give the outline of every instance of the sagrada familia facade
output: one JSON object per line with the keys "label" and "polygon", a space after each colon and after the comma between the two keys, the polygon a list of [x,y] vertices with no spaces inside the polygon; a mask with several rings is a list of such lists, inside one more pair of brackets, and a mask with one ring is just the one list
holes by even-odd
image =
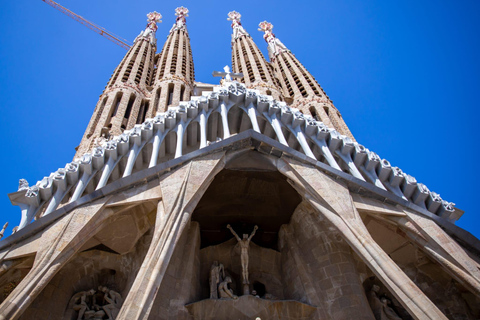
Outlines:
{"label": "sagrada familia facade", "polygon": [[288,48],[272,32],[273,25],[265,21],[258,24],[268,47],[268,62],[241,23],[241,15],[233,10],[228,15],[232,29],[232,67],[213,74],[221,77],[219,85],[195,82],[193,58],[186,23],[188,9],[180,7],[161,52],[157,54],[156,32],[162,15],[156,12],[148,14],[148,23],[114,72],[96,106],[73,161],[32,185],[21,179],[18,191],[9,194],[12,203],[21,209],[21,221],[14,234],[0,240],[0,319],[93,319],[379,319],[480,319],[480,241],[453,223],[464,213],[409,175],[355,140],[336,107],[315,79]]}

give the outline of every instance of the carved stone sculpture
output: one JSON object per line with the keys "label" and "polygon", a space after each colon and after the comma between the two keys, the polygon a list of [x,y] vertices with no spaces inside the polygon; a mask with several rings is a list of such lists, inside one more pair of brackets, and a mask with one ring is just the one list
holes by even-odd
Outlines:
{"label": "carved stone sculpture", "polygon": [[29,188],[29,184],[27,180],[25,179],[19,179],[19,184],[18,191],[25,190],[27,190]]}
{"label": "carved stone sculpture", "polygon": [[217,299],[218,297],[218,286],[219,284],[225,277],[224,267],[223,264],[219,264],[218,261],[214,261],[211,267],[210,274],[210,298],[213,299]]}
{"label": "carved stone sculpture", "polygon": [[73,309],[78,312],[77,320],[81,320],[84,319],[85,312],[90,310],[90,308],[87,303],[87,295],[94,295],[95,291],[96,290],[92,289],[87,292],[88,291],[83,291],[76,294],[72,297],[72,301],[73,300],[75,304],[74,303]]}
{"label": "carved stone sculpture", "polygon": [[391,301],[385,297],[379,298],[379,293],[380,287],[376,285],[373,285],[367,296],[369,303],[373,313],[376,320],[402,320],[396,313],[389,305]]}
{"label": "carved stone sculpture", "polygon": [[240,238],[231,227],[229,223],[226,227],[230,230],[237,240],[239,245],[240,245],[241,251],[241,258],[242,272],[243,284],[249,284],[248,275],[249,253],[249,245],[251,240],[255,234],[258,227],[259,226],[255,225],[254,229],[250,236],[247,235],[249,234],[243,234],[243,239]]}
{"label": "carved stone sculpture", "polygon": [[391,301],[384,297],[381,298],[382,306],[382,320],[384,319],[393,320],[401,320],[401,319],[396,313],[389,305],[391,304]]}
{"label": "carved stone sculpture", "polygon": [[230,277],[228,275],[223,282],[221,282],[218,288],[220,299],[238,299],[238,296],[234,295],[233,290],[228,287],[229,284],[233,282],[232,281]]}
{"label": "carved stone sculpture", "polygon": [[[107,287],[99,286],[98,291],[94,289],[90,289],[89,291],[82,291],[75,294],[71,299],[70,305],[73,310],[78,312],[76,320],[102,320],[104,319],[115,320],[123,303],[123,299],[119,293],[113,290],[108,289]],[[103,294],[103,300],[102,297],[102,292]]]}
{"label": "carved stone sculpture", "polygon": [[98,289],[100,291],[105,293],[104,297],[105,301],[109,304],[102,306],[103,309],[107,315],[109,320],[114,320],[117,316],[123,303],[123,300],[120,294],[114,290],[110,290],[106,287],[101,287],[101,285]]}

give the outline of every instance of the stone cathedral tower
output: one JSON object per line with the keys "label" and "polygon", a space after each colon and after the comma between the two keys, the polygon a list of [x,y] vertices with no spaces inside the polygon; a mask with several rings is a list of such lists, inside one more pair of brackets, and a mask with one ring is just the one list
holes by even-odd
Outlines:
{"label": "stone cathedral tower", "polygon": [[227,19],[232,21],[232,73],[227,66],[219,85],[195,82],[192,54],[186,25],[187,9],[181,6],[161,52],[157,54],[156,32],[162,15],[155,12],[148,14],[148,23],[113,73],[93,113],[74,160],[31,186],[21,179],[19,189],[8,196],[21,210],[21,220],[16,233],[0,241],[0,319],[417,319],[480,319],[480,242],[453,223],[464,213],[409,175],[354,140],[341,115],[312,75],[272,32],[273,25],[265,21],[258,24],[268,45],[268,62],[242,25],[239,12],[230,12]]}

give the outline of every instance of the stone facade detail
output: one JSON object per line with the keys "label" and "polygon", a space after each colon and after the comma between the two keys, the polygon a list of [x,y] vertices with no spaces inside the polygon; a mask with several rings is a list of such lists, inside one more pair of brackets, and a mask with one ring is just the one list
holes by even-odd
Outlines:
{"label": "stone facade detail", "polygon": [[162,15],[156,12],[148,14],[148,23],[113,74],[97,106],[74,160],[32,185],[21,178],[17,191],[9,194],[12,203],[21,208],[21,220],[16,233],[2,238],[6,223],[0,233],[0,320],[61,319],[76,320],[189,319],[446,319],[480,319],[480,241],[453,224],[464,212],[371,150],[354,141],[341,117],[321,87],[273,32],[269,22],[259,23],[267,42],[272,69],[241,24],[239,12],[231,11],[233,72],[227,67],[213,75],[222,76],[221,85],[195,84],[192,57],[186,23],[188,9],[179,7],[162,52],[157,56],[155,34]]}

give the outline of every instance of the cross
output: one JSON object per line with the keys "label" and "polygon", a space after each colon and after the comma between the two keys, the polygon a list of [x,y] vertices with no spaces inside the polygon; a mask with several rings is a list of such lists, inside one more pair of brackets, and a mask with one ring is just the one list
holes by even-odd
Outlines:
{"label": "cross", "polygon": [[229,66],[225,66],[224,68],[224,72],[214,71],[212,72],[212,76],[217,77],[224,77],[223,80],[224,78],[226,82],[231,82],[233,77],[234,78],[240,79],[243,78],[243,73],[231,73],[230,70]]}

